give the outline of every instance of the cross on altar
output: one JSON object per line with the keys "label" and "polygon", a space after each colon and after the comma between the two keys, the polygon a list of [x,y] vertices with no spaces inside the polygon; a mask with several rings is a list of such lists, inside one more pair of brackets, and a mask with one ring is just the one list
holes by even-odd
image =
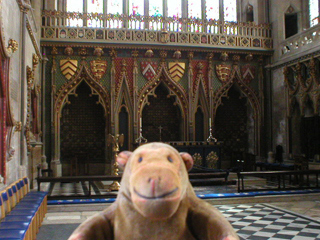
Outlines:
{"label": "cross on altar", "polygon": [[159,129],[160,137],[160,143],[161,141],[161,135],[163,127],[161,125],[157,128]]}

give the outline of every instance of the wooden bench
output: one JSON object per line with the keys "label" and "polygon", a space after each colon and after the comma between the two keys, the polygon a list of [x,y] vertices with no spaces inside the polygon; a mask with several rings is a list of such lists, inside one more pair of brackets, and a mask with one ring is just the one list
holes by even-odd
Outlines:
{"label": "wooden bench", "polygon": [[39,229],[47,211],[47,192],[42,192],[30,191],[28,178],[24,178],[19,180],[10,185],[4,190],[0,192],[0,239],[16,239],[31,240],[36,239],[36,235]]}
{"label": "wooden bench", "polygon": [[[314,189],[319,188],[319,182],[318,178],[320,173],[320,170],[302,170],[298,171],[295,170],[291,171],[269,171],[247,172],[238,172],[238,192],[259,191],[285,190],[296,190],[308,188],[309,189]],[[266,177],[276,179],[277,185],[275,188],[255,188],[245,189],[244,182],[244,177]],[[289,186],[285,184],[287,179],[292,184],[294,179],[298,183],[298,186]],[[315,176],[315,186],[310,186],[310,176]],[[303,186],[303,183],[306,183],[306,186]],[[306,179],[306,181],[303,180]]]}

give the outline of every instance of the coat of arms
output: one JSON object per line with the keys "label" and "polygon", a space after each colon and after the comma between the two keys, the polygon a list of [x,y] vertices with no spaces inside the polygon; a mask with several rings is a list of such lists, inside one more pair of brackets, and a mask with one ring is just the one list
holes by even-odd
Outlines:
{"label": "coat of arms", "polygon": [[97,78],[99,81],[102,78],[105,73],[107,69],[107,61],[101,60],[94,60],[90,62],[91,71],[95,78]]}
{"label": "coat of arms", "polygon": [[218,64],[220,65],[216,65],[216,73],[218,78],[222,83],[226,83],[228,80],[230,76],[231,72],[231,67],[230,65],[222,64]]}
{"label": "coat of arms", "polygon": [[157,64],[156,62],[146,61],[142,61],[141,64],[141,70],[142,74],[147,80],[151,80],[156,74]]}
{"label": "coat of arms", "polygon": [[72,76],[76,73],[78,64],[78,62],[77,60],[65,59],[64,60],[60,60],[60,69],[63,75],[69,80],[70,80]]}
{"label": "coat of arms", "polygon": [[168,63],[169,69],[169,71],[171,78],[177,82],[183,77],[185,70],[185,63],[181,62],[170,62]]}
{"label": "coat of arms", "polygon": [[249,64],[245,64],[247,65],[242,66],[241,71],[242,77],[244,82],[248,84],[255,78],[255,67]]}

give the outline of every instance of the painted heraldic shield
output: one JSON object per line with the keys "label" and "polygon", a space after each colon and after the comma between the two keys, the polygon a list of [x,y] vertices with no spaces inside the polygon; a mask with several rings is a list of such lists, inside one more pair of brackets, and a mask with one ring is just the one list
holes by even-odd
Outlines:
{"label": "painted heraldic shield", "polygon": [[65,60],[60,60],[60,69],[63,75],[69,80],[70,80],[72,76],[76,73],[78,64],[78,62],[77,60],[63,59]]}
{"label": "painted heraldic shield", "polygon": [[102,78],[105,73],[107,69],[107,61],[101,60],[94,60],[90,62],[91,71],[95,78],[97,78],[99,81]]}
{"label": "painted heraldic shield", "polygon": [[170,62],[168,63],[169,69],[169,73],[172,79],[177,82],[183,77],[185,70],[185,63],[181,62]]}
{"label": "painted heraldic shield", "polygon": [[156,74],[157,64],[156,62],[148,61],[143,61],[140,63],[142,75],[148,80],[151,80]]}
{"label": "painted heraldic shield", "polygon": [[226,83],[228,80],[230,76],[231,72],[231,66],[229,65],[223,64],[220,64],[216,65],[216,73],[218,78],[222,83]]}
{"label": "painted heraldic shield", "polygon": [[242,77],[244,82],[248,84],[255,78],[255,67],[249,64],[245,64],[247,65],[242,66],[241,71]]}

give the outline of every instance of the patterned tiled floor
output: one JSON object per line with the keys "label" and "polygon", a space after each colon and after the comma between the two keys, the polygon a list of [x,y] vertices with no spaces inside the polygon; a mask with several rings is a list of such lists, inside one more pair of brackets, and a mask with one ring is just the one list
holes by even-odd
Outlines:
{"label": "patterned tiled floor", "polygon": [[304,240],[320,239],[320,223],[314,219],[294,213],[266,204],[256,204],[252,205],[243,204],[241,205],[230,205],[218,206],[218,208],[228,219],[241,239],[260,240],[279,240],[283,239]]}
{"label": "patterned tiled floor", "polygon": [[[269,204],[240,204],[236,205],[222,205],[216,206],[230,222],[242,240],[281,240],[285,239],[302,240],[313,240],[320,239],[320,222],[315,219],[280,208]],[[48,212],[43,225],[40,229],[37,239],[42,240],[49,239],[46,237],[50,236],[50,240],[57,240],[66,239],[77,226],[79,224],[98,211],[86,211],[84,212],[79,211],[75,212]],[[304,203],[302,204],[312,204],[310,203]],[[65,233],[60,233],[65,230]]]}

